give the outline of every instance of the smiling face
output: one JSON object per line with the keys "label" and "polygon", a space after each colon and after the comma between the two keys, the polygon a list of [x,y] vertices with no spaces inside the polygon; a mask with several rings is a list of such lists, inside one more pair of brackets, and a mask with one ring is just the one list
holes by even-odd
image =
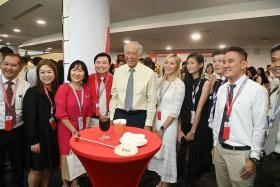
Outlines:
{"label": "smiling face", "polygon": [[247,65],[247,63],[238,52],[232,51],[230,51],[225,54],[224,69],[224,76],[232,83],[233,83],[239,79],[244,73],[246,69]]}
{"label": "smiling face", "polygon": [[166,75],[170,76],[174,74],[178,71],[179,68],[179,64],[176,63],[176,59],[173,57],[169,58],[164,62],[164,63],[163,67]]}
{"label": "smiling face", "polygon": [[196,60],[195,58],[189,58],[187,62],[187,66],[186,64],[187,69],[190,74],[195,74],[199,73],[200,68],[204,65],[203,64],[199,64]]}
{"label": "smiling face", "polygon": [[280,80],[280,50],[278,50],[274,51],[271,55],[271,71],[275,77],[279,78]]}
{"label": "smiling face", "polygon": [[81,83],[83,80],[85,76],[85,73],[81,66],[82,65],[76,65],[76,66],[72,68],[70,72],[70,76],[71,82],[76,83]]}
{"label": "smiling face", "polygon": [[223,65],[224,58],[224,54],[217,54],[219,55],[214,55],[213,60],[213,62],[214,72],[221,76],[223,76],[224,72]]}
{"label": "smiling face", "polygon": [[12,80],[17,77],[22,68],[22,66],[20,62],[20,59],[16,56],[6,56],[4,60],[1,68],[2,70],[2,72],[6,79],[11,80]]}
{"label": "smiling face", "polygon": [[95,64],[95,68],[96,72],[103,74],[104,74],[108,73],[110,68],[110,64],[108,58],[105,56],[100,56],[102,57],[98,57],[96,60],[94,66]]}
{"label": "smiling face", "polygon": [[141,54],[139,53],[141,53],[139,48],[136,44],[132,43],[128,43],[126,47],[124,52],[125,54],[125,59],[127,64],[130,68],[134,68],[137,64]]}
{"label": "smiling face", "polygon": [[53,69],[49,66],[48,65],[44,65],[40,67],[39,72],[39,78],[43,85],[46,86],[51,86],[51,85],[55,79],[55,73]]}

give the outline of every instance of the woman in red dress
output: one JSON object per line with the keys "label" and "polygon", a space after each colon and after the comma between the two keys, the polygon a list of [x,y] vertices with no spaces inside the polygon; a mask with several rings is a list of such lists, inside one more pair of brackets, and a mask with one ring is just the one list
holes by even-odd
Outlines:
{"label": "woman in red dress", "polygon": [[[88,80],[88,73],[87,68],[84,62],[80,61],[74,61],[70,66],[67,79],[68,79],[69,83],[62,84],[59,88],[55,97],[56,109],[56,116],[58,120],[58,140],[60,156],[68,155],[70,152],[69,141],[71,137],[79,134],[79,131],[85,128],[88,128],[90,124],[91,110],[91,96],[89,88],[85,85]],[[76,178],[71,183],[71,187],[79,186]],[[67,187],[69,185],[67,180],[63,179],[63,186]]]}

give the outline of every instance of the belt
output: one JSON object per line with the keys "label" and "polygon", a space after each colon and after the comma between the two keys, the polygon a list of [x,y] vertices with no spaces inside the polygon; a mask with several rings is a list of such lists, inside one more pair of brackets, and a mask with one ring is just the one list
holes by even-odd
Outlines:
{"label": "belt", "polygon": [[252,148],[249,146],[233,146],[223,143],[221,143],[221,146],[225,149],[231,150],[235,150],[242,151],[249,150]]}
{"label": "belt", "polygon": [[273,160],[280,160],[280,154],[275,152],[272,152],[270,155]]}
{"label": "belt", "polygon": [[128,111],[121,109],[117,109],[117,111],[118,111],[125,114],[136,114],[147,111],[145,110],[140,110]]}

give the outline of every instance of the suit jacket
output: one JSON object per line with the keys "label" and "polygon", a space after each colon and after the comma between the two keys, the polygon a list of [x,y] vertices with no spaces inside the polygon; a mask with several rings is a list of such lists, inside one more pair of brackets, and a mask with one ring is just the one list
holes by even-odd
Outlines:
{"label": "suit jacket", "polygon": [[[96,104],[98,103],[99,99],[98,86],[99,88],[100,82],[100,76],[98,73],[94,73],[89,76],[89,79],[87,84],[90,89],[92,97],[92,116],[97,116],[96,113]],[[106,103],[107,111],[109,111],[109,105],[111,97],[111,91],[113,79],[113,77],[112,75],[108,73],[104,80],[105,84],[106,92]]]}

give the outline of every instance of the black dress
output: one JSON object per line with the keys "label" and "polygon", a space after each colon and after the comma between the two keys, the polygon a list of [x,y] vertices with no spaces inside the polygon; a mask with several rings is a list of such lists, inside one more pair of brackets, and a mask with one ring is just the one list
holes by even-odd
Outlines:
{"label": "black dress", "polygon": [[[37,170],[48,169],[52,169],[59,166],[59,154],[57,136],[57,128],[53,129],[52,128],[49,122],[51,115],[51,104],[48,98],[45,94],[41,94],[36,87],[28,88],[23,101],[23,114],[25,134],[27,144],[26,149],[26,162],[28,170],[31,169]],[[40,153],[31,152],[31,145],[38,144],[36,143],[40,143]],[[54,104],[54,96],[53,92],[48,92],[51,99]]]}
{"label": "black dress", "polygon": [[[180,145],[178,155],[178,181],[183,181],[184,185],[188,184],[195,187],[196,180],[200,178],[205,172],[210,172],[210,168],[212,161],[211,156],[211,152],[213,141],[211,130],[208,126],[209,108],[209,101],[208,99],[203,108],[198,126],[195,133],[193,141],[187,142],[183,140]],[[182,106],[181,113],[182,127],[182,131],[186,134],[191,130],[192,124],[190,123],[191,117],[191,110],[197,111],[196,110],[202,91],[202,89],[206,79],[203,78],[194,80],[192,84],[188,86],[186,84],[186,89],[184,102]],[[198,89],[195,95],[195,102],[193,105],[192,96],[192,92],[196,87],[198,84]],[[187,156],[187,161],[185,160]]]}

